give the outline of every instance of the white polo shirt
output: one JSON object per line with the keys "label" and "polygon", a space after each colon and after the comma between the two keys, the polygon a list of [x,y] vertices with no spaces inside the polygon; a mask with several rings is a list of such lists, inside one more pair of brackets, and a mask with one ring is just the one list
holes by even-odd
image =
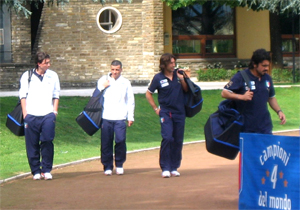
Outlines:
{"label": "white polo shirt", "polygon": [[53,99],[59,99],[60,85],[59,78],[56,72],[49,69],[45,73],[42,81],[33,73],[28,88],[28,71],[24,72],[21,78],[20,82],[19,99],[26,98],[26,106],[27,114],[38,116],[44,116],[52,112],[53,112]]}
{"label": "white polo shirt", "polygon": [[131,84],[129,80],[124,78],[121,74],[117,80],[111,77],[109,72],[108,76],[102,76],[98,81],[97,87],[100,91],[104,89],[103,83],[108,79],[111,85],[105,90],[104,97],[104,104],[103,119],[112,120],[123,120],[134,121],[134,113],[135,103],[134,96]]}

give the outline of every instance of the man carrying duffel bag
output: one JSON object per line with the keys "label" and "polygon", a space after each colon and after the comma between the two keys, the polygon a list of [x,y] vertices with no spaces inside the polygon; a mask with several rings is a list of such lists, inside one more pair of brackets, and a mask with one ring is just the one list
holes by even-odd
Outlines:
{"label": "man carrying duffel bag", "polygon": [[246,86],[244,81],[240,72],[234,75],[228,84],[224,88],[222,92],[222,97],[228,99],[234,100],[238,111],[241,112],[243,111],[244,121],[244,125],[242,128],[241,132],[250,133],[272,134],[272,123],[269,111],[268,110],[267,103],[269,103],[270,107],[277,113],[280,120],[281,120],[281,124],[285,124],[286,118],[282,110],[281,110],[275,97],[275,91],[271,77],[268,73],[270,65],[270,55],[266,50],[262,49],[257,49],[253,54],[249,65],[249,69],[245,70],[250,80],[250,87]]}
{"label": "man carrying duffel bag", "polygon": [[43,52],[38,52],[36,55],[36,66],[31,77],[30,85],[28,82],[28,73],[26,72],[21,76],[19,95],[21,102],[22,109],[24,120],[26,147],[28,161],[33,175],[33,180],[38,180],[42,178],[46,180],[52,179],[51,171],[53,166],[54,148],[53,142],[55,134],[55,124],[58,111],[60,84],[57,73],[49,69],[50,65],[50,56]]}

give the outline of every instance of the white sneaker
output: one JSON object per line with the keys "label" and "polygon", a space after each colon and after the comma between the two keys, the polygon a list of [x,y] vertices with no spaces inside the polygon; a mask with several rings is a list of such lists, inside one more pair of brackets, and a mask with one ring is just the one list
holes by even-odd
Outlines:
{"label": "white sneaker", "polygon": [[177,171],[173,171],[172,170],[171,175],[175,177],[179,177],[180,175],[181,174]]}
{"label": "white sneaker", "polygon": [[169,171],[163,171],[162,173],[162,177],[165,178],[170,178],[171,175]]}
{"label": "white sneaker", "polygon": [[121,167],[117,167],[116,170],[116,174],[119,175],[123,175],[124,173],[124,169]]}
{"label": "white sneaker", "polygon": [[33,176],[33,180],[40,180],[41,178],[41,174],[36,174]]}
{"label": "white sneaker", "polygon": [[104,174],[107,176],[111,176],[112,174],[112,170],[107,170],[103,172],[105,173]]}
{"label": "white sneaker", "polygon": [[52,176],[50,172],[45,172],[47,173],[42,173],[42,177],[46,180],[52,180],[53,177]]}

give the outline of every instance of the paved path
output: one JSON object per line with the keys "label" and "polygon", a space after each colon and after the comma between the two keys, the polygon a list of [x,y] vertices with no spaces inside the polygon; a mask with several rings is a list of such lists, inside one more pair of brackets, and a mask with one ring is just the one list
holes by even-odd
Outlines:
{"label": "paved path", "polygon": [[164,179],[160,177],[161,171],[158,165],[158,161],[159,149],[136,153],[128,154],[127,160],[124,166],[125,170],[125,175],[119,176],[114,174],[110,177],[104,176],[101,164],[99,160],[92,161],[76,165],[54,170],[52,172],[54,179],[50,181],[33,181],[31,177],[10,182],[1,185],[1,209],[237,209],[238,197],[238,160],[228,160],[209,154],[206,152],[204,143],[184,145],[182,166],[180,167],[181,177],[173,177],[168,179]]}
{"label": "paved path", "polygon": [[[161,171],[158,166],[159,150],[157,149],[128,154],[126,162],[124,166],[125,170],[125,175],[119,176],[114,174],[111,176],[104,176],[101,164],[99,159],[53,170],[52,172],[54,179],[50,181],[33,181],[31,176],[25,178],[3,183],[1,185],[1,209],[215,209],[238,209],[238,157],[234,160],[228,160],[208,153],[205,148],[205,143],[184,144],[183,153],[183,160],[180,168],[181,176],[167,179],[160,177]],[[299,130],[291,132],[284,133],[279,135],[288,135],[299,136]]]}

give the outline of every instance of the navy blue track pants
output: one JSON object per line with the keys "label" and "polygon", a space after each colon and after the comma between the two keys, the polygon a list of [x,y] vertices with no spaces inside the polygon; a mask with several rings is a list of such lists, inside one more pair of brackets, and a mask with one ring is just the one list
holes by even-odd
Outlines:
{"label": "navy blue track pants", "polygon": [[162,171],[172,171],[177,170],[180,166],[182,158],[182,151],[184,135],[185,119],[185,115],[171,114],[170,112],[166,112],[161,110],[159,114],[160,115],[161,131],[162,140],[160,150],[160,156],[159,161]]}
{"label": "navy blue track pants", "polygon": [[[115,157],[115,163],[116,167],[123,167],[123,164],[126,160],[126,150],[127,152],[126,143],[126,120],[107,120],[103,119],[102,123],[101,132],[101,163],[103,164],[104,170],[113,170],[113,151],[114,149]],[[114,141],[115,138],[115,145],[113,145]]]}
{"label": "navy blue track pants", "polygon": [[[24,120],[25,132],[25,137],[27,156],[29,164],[31,169],[31,173],[33,174],[50,172],[52,170],[54,154],[54,148],[53,141],[55,134],[55,125],[56,117],[54,113],[49,114],[44,116],[39,116],[27,115]],[[40,163],[40,156],[42,156],[42,160]]]}

